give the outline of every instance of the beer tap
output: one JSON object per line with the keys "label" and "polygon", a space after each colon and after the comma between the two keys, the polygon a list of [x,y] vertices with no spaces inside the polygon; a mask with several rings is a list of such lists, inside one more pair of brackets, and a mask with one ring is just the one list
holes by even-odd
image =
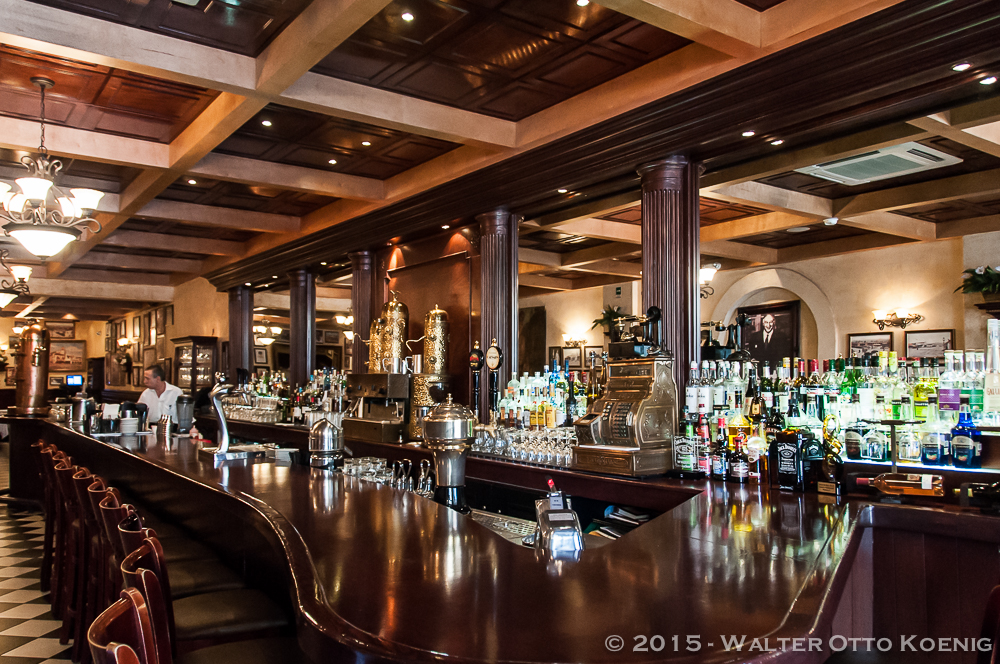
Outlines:
{"label": "beer tap", "polygon": [[481,370],[484,364],[485,355],[481,349],[479,341],[474,341],[474,347],[470,353],[469,362],[472,370],[473,388],[473,408],[477,421],[480,420],[479,416],[480,396],[481,392],[480,387]]}
{"label": "beer tap", "polygon": [[485,359],[486,365],[489,371],[489,407],[491,416],[499,411],[499,370],[503,362],[503,354],[497,343],[495,337],[486,352]]}

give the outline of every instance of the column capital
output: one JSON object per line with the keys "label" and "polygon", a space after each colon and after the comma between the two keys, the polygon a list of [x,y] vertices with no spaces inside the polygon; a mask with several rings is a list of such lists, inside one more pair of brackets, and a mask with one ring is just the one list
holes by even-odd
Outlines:
{"label": "column capital", "polygon": [[347,255],[351,263],[353,270],[370,268],[372,266],[374,258],[374,253],[369,250],[362,250],[360,251],[351,252]]}
{"label": "column capital", "polygon": [[643,191],[665,190],[672,191],[681,191],[685,185],[686,170],[690,163],[686,155],[676,154],[663,159],[648,163],[640,166],[637,171],[640,176]]}
{"label": "column capital", "polygon": [[510,231],[510,223],[512,216],[506,208],[497,208],[497,209],[477,215],[475,218],[480,225],[480,230],[482,235],[507,235]]}

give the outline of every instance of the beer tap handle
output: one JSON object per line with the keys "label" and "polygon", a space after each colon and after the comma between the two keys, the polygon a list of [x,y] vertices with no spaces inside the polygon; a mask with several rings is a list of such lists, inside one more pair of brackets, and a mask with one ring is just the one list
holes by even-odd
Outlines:
{"label": "beer tap handle", "polygon": [[472,371],[473,387],[473,409],[477,420],[479,420],[479,408],[481,391],[480,386],[481,371],[484,364],[485,356],[480,347],[479,341],[476,341],[469,357],[470,367]]}

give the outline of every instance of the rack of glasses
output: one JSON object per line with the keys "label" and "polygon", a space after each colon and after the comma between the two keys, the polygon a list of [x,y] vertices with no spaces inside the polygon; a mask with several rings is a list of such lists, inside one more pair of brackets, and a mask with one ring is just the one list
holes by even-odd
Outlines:
{"label": "rack of glasses", "polygon": [[577,444],[576,431],[574,427],[559,427],[537,431],[499,427],[493,436],[480,431],[469,453],[481,457],[508,460],[524,463],[556,468],[572,468],[574,455],[573,451]]}
{"label": "rack of glasses", "polygon": [[897,427],[923,424],[926,420],[898,419],[862,419],[865,423],[888,426],[890,430],[889,447],[893,473],[898,473],[898,464],[902,455],[905,461],[910,461],[914,453],[912,447],[916,445],[915,460],[920,461],[920,448],[919,441],[909,433],[905,440],[901,441],[897,434]]}

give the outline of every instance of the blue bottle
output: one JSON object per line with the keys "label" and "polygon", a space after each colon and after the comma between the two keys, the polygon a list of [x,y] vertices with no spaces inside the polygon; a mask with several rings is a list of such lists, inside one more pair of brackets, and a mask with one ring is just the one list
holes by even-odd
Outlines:
{"label": "blue bottle", "polygon": [[957,468],[981,468],[981,431],[973,424],[968,396],[961,396],[960,401],[960,409],[958,423],[951,429],[951,450],[953,466]]}

